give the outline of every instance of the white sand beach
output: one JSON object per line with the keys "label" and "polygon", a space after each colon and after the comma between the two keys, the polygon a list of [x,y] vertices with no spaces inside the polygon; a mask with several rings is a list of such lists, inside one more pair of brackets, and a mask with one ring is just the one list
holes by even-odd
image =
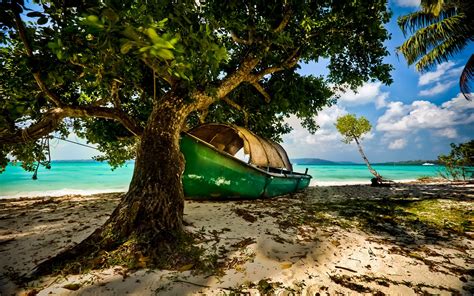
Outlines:
{"label": "white sand beach", "polygon": [[[36,264],[81,241],[105,221],[119,200],[121,193],[13,199],[0,200],[0,295],[223,295],[245,293],[252,295],[350,295],[362,293],[380,295],[415,295],[419,294],[456,295],[471,295],[474,291],[474,235],[473,231],[474,185],[433,184],[429,185],[404,183],[387,188],[374,188],[364,185],[328,186],[309,187],[305,192],[283,197],[263,200],[229,201],[186,201],[184,217],[188,230],[197,234],[209,257],[216,256],[217,265],[203,273],[196,273],[191,266],[184,266],[178,271],[143,269],[132,271],[120,266],[100,270],[88,271],[80,275],[60,275],[18,286],[15,282],[21,275],[29,273]],[[446,210],[446,217],[440,225],[432,214],[433,209]],[[458,216],[466,218],[461,221]]]}

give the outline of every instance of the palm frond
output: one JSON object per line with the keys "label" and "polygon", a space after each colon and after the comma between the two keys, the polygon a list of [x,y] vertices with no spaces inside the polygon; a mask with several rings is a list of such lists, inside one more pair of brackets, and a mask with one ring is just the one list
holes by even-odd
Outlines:
{"label": "palm frond", "polygon": [[402,31],[405,36],[409,33],[412,33],[421,28],[428,26],[446,18],[448,18],[456,14],[455,9],[450,9],[446,11],[444,11],[437,16],[436,16],[429,12],[423,11],[418,11],[398,18],[397,22]]}
{"label": "palm frond", "polygon": [[413,64],[417,59],[426,54],[431,50],[441,44],[446,40],[464,38],[469,38],[470,34],[472,34],[467,26],[465,25],[466,21],[466,17],[464,14],[460,14],[449,17],[420,29],[412,36],[405,41],[397,50],[403,54],[409,64]]}
{"label": "palm frond", "polygon": [[465,66],[460,77],[460,89],[465,98],[470,101],[472,99],[473,93],[473,89],[471,88],[474,78],[474,54],[472,54]]}
{"label": "palm frond", "polygon": [[425,11],[431,13],[435,16],[438,16],[441,12],[442,11],[445,4],[445,1],[443,0],[421,0],[420,7]]}
{"label": "palm frond", "polygon": [[421,58],[415,65],[416,71],[424,71],[429,69],[436,64],[439,64],[446,61],[451,57],[460,52],[467,44],[468,40],[462,37],[454,37],[449,39],[448,39],[443,42],[421,57]]}

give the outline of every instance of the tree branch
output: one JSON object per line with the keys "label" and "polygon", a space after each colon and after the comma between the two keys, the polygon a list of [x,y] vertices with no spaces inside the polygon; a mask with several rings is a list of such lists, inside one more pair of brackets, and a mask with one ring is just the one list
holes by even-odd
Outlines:
{"label": "tree branch", "polygon": [[38,139],[47,135],[56,129],[59,124],[64,117],[64,110],[61,108],[54,108],[45,113],[41,119],[37,123],[33,124],[26,128],[18,130],[14,132],[5,132],[0,135],[0,144],[16,144],[29,142],[34,141]]}
{"label": "tree branch", "polygon": [[[26,52],[27,56],[31,58],[34,57],[31,47],[29,43],[26,35],[26,31],[22,21],[18,13],[16,11],[14,14],[15,23],[17,26],[19,35],[25,47]],[[48,100],[52,102],[54,105],[59,107],[63,105],[59,97],[53,93],[47,88],[42,79],[39,72],[32,73],[35,80],[40,89],[45,93]]]}
{"label": "tree branch", "polygon": [[211,104],[221,99],[223,99],[233,90],[239,85],[243,82],[248,81],[250,73],[253,70],[260,60],[260,59],[247,55],[243,60],[240,67],[238,68],[221,81],[217,88],[215,95],[211,95],[203,91],[196,90],[190,95],[194,102],[194,108],[199,110],[203,110],[208,108]]}
{"label": "tree branch", "polygon": [[145,65],[155,72],[155,75],[161,78],[165,81],[171,86],[172,86],[175,84],[175,80],[172,76],[167,73],[163,73],[163,71],[158,71],[161,69],[159,69],[149,61],[147,59],[143,58],[141,59],[145,64]]}
{"label": "tree branch", "polygon": [[122,82],[117,79],[114,79],[112,82],[112,92],[111,90],[112,101],[115,107],[119,109],[121,109],[121,103],[119,95],[119,84]]}
{"label": "tree branch", "polygon": [[115,108],[100,107],[90,106],[85,106],[83,107],[66,107],[65,109],[68,114],[64,117],[93,117],[109,119],[115,120],[119,122],[128,130],[133,134],[137,136],[141,135],[144,129],[132,118],[124,112]]}
{"label": "tree branch", "polygon": [[139,126],[137,122],[125,113],[121,111],[114,109],[102,107],[78,107],[66,106],[64,107],[57,107],[50,110],[43,114],[42,118],[38,122],[33,124],[26,128],[17,130],[13,132],[5,132],[0,135],[0,144],[13,144],[24,143],[38,140],[40,138],[46,136],[57,128],[63,119],[67,117],[74,117],[78,118],[91,117],[111,119],[118,121],[133,134],[137,136],[141,135],[143,128]]}
{"label": "tree branch", "polygon": [[247,56],[243,61],[241,65],[238,69],[223,80],[218,87],[217,92],[217,99],[221,99],[225,97],[234,89],[241,83],[248,80],[250,73],[255,67],[259,63],[260,59],[255,57]]}
{"label": "tree branch", "polygon": [[251,85],[255,87],[254,88],[262,94],[264,98],[266,103],[269,103],[271,101],[271,97],[270,96],[260,84],[256,81],[250,81]]}
{"label": "tree branch", "polygon": [[199,120],[200,124],[204,124],[209,110],[207,109],[205,109],[201,111],[199,115]]}
{"label": "tree branch", "polygon": [[264,76],[277,72],[294,67],[296,66],[299,60],[300,55],[299,52],[300,48],[296,48],[292,53],[282,64],[278,66],[270,67],[260,71],[253,76],[253,81],[257,81],[263,78]]}
{"label": "tree branch", "polygon": [[282,21],[279,24],[273,31],[274,33],[278,33],[284,30],[284,29],[288,24],[292,14],[290,9],[286,8],[285,9],[285,10]]}
{"label": "tree branch", "polygon": [[232,100],[227,97],[225,97],[221,99],[223,100],[223,101],[232,107],[243,113],[244,117],[244,124],[246,128],[248,125],[248,115],[247,111],[238,104]]}
{"label": "tree branch", "polygon": [[247,45],[251,45],[253,42],[253,38],[249,38],[248,40],[243,39],[237,36],[235,32],[231,31],[230,34],[232,39],[235,43]]}
{"label": "tree branch", "polygon": [[254,43],[255,29],[254,19],[255,17],[255,10],[253,5],[248,3],[246,3],[247,5],[250,22],[249,26],[248,35],[248,39],[243,39],[238,37],[236,33],[234,31],[230,31],[230,34],[232,39],[235,43],[247,45],[251,45]]}

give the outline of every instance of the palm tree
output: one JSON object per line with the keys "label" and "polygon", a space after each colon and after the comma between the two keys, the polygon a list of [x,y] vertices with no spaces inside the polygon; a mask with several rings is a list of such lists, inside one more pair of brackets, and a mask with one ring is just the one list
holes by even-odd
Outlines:
{"label": "palm tree", "polygon": [[[421,0],[421,4],[420,10],[401,17],[397,21],[405,36],[409,33],[412,34],[397,50],[403,54],[409,65],[415,63],[415,66],[418,71],[425,71],[434,65],[446,61],[452,56],[461,51],[469,42],[474,41],[474,1],[470,0]],[[472,83],[474,76],[474,55],[471,55],[464,68],[460,78],[460,89],[464,96],[469,100],[471,99]]]}

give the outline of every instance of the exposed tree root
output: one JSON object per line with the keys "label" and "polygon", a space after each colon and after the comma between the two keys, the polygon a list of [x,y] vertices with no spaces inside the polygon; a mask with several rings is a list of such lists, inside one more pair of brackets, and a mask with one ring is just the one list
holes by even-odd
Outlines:
{"label": "exposed tree root", "polygon": [[39,264],[34,270],[28,280],[31,280],[45,275],[68,274],[78,274],[93,269],[101,269],[119,265],[133,270],[141,268],[154,267],[164,269],[179,269],[185,266],[199,267],[199,263],[204,250],[194,245],[194,238],[191,234],[183,232],[163,232],[158,233],[154,232],[143,233],[139,235],[135,233],[130,235],[127,240],[113,243],[104,243],[101,233],[104,227],[103,225],[85,240],[78,244]]}

